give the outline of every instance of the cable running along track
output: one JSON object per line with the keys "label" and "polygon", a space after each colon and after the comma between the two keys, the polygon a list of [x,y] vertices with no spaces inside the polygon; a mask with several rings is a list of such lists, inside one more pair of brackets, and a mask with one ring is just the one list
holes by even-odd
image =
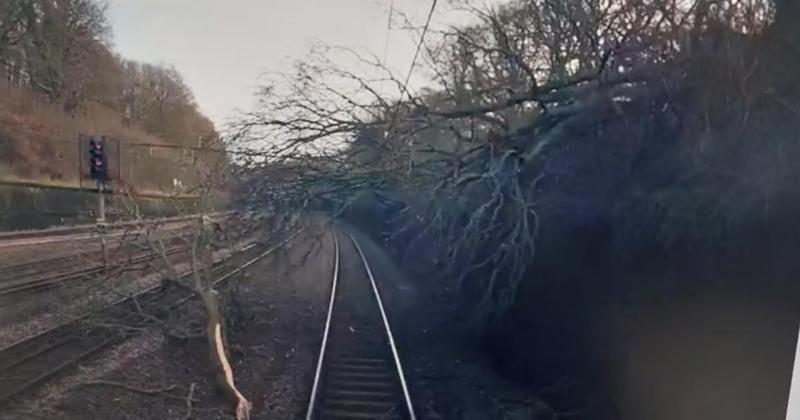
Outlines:
{"label": "cable running along track", "polygon": [[334,263],[330,299],[315,376],[307,411],[306,419],[416,419],[408,388],[395,342],[376,282],[365,256],[353,234],[348,234],[354,252],[344,253],[359,256],[340,259],[340,240],[332,230],[334,242]]}

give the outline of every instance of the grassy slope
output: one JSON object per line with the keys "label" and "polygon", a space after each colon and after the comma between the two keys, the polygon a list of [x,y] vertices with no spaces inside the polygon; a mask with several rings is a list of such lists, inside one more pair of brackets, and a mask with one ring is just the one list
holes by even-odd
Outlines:
{"label": "grassy slope", "polygon": [[[135,126],[125,126],[118,112],[90,101],[79,114],[71,116],[63,112],[59,105],[48,103],[45,98],[29,91],[0,83],[0,181],[15,182],[27,182],[46,186],[75,187],[79,186],[79,159],[87,159],[78,148],[78,138],[80,134],[101,133],[119,140],[122,144],[118,162],[115,150],[110,150],[109,168],[115,175],[119,170],[119,179],[114,179],[119,186],[128,186],[143,192],[171,194],[175,192],[173,178],[183,181],[184,186],[195,185],[197,177],[194,172],[190,155],[183,154],[180,150],[137,147],[130,143],[169,144],[169,140],[156,137]],[[85,178],[86,164],[84,160],[83,169]]]}

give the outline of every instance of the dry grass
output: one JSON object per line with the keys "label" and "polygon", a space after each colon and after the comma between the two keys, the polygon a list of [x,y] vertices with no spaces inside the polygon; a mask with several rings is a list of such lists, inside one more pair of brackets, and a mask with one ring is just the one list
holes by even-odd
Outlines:
{"label": "dry grass", "polygon": [[133,126],[125,126],[122,122],[122,117],[118,111],[90,102],[74,115],[66,114],[60,105],[49,102],[45,96],[26,89],[0,82],[0,120],[4,125],[9,122],[27,123],[29,133],[45,132],[49,131],[50,139],[75,139],[79,133],[103,133],[112,137],[131,139],[140,142],[167,144],[164,140],[149,134],[140,128]]}
{"label": "dry grass", "polygon": [[59,104],[50,103],[46,97],[26,89],[0,82],[0,181],[24,181],[49,186],[79,186],[81,177],[80,164],[83,163],[84,183],[87,173],[85,157],[79,148],[78,137],[82,134],[102,134],[121,141],[119,160],[113,150],[109,150],[109,166],[117,183],[139,190],[174,192],[173,179],[179,179],[186,188],[196,184],[197,177],[191,157],[181,150],[150,148],[131,146],[130,143],[171,144],[169,140],[153,136],[139,127],[124,125],[119,111],[89,101],[75,116],[65,113]]}

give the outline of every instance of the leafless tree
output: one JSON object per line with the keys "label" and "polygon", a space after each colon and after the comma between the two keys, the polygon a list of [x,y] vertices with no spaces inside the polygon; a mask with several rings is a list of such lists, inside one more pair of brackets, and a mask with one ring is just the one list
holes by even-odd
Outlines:
{"label": "leafless tree", "polygon": [[[375,195],[372,205],[385,210],[384,236],[407,254],[421,244],[434,245],[434,258],[458,290],[466,291],[485,317],[493,318],[512,302],[518,286],[533,264],[544,213],[553,219],[575,173],[563,167],[586,150],[620,164],[608,173],[619,176],[646,158],[652,146],[643,138],[622,143],[612,139],[636,121],[652,121],[691,139],[713,129],[715,139],[725,137],[724,122],[711,120],[734,112],[745,124],[752,116],[752,100],[765,85],[747,81],[771,79],[763,58],[751,48],[771,26],[775,6],[767,1],[577,0],[564,1],[525,0],[490,9],[461,4],[478,19],[472,26],[431,29],[437,35],[420,44],[426,71],[432,75],[432,88],[414,92],[373,55],[340,48],[319,48],[293,71],[259,93],[260,109],[242,118],[235,147],[266,150],[255,159],[246,159],[251,197],[269,203],[277,214],[310,207],[338,213],[346,211],[367,190]],[[710,175],[708,152],[690,151],[696,159],[675,163],[685,171]],[[359,67],[379,69],[384,78],[370,78],[339,64],[347,53]],[[582,138],[593,138],[592,145],[577,143]],[[709,81],[724,74],[729,82]],[[692,127],[693,133],[680,133],[680,127]],[[726,146],[717,141],[718,157]],[[615,150],[602,150],[602,140]],[[555,186],[563,177],[567,187]]]}
{"label": "leafless tree", "polygon": [[[134,192],[130,192],[121,204],[125,207],[130,232],[115,239],[115,248],[126,250],[114,253],[117,257],[109,261],[106,277],[109,281],[100,280],[92,284],[94,294],[114,297],[115,304],[108,313],[94,309],[95,323],[124,332],[140,332],[153,328],[180,342],[199,339],[206,341],[216,385],[229,403],[237,419],[246,419],[250,417],[251,404],[237,388],[227,335],[230,296],[221,289],[218,272],[214,270],[224,256],[235,251],[244,240],[252,241],[256,230],[262,229],[240,215],[229,231],[225,219],[212,211],[215,202],[219,202],[218,196],[227,162],[223,159],[204,159],[205,165],[197,165],[199,184],[191,187],[187,192],[198,197],[198,206],[185,208],[183,200],[175,199],[175,211],[190,218],[166,226],[160,219],[151,219],[145,215]],[[112,281],[129,271],[135,271],[136,276],[154,276],[148,282],[136,281],[136,287],[120,286],[119,281]],[[200,302],[205,318],[204,326],[199,322],[193,309],[176,307],[179,301]],[[139,295],[143,287],[158,285],[165,298],[153,300],[151,295]],[[149,255],[153,257],[142,261],[133,258],[138,255]],[[137,262],[125,261],[126,254]]]}

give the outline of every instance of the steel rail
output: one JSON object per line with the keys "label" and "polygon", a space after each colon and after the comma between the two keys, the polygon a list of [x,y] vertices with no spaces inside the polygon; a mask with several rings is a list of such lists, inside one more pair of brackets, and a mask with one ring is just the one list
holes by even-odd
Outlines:
{"label": "steel rail", "polygon": [[328,340],[335,301],[338,280],[339,268],[339,241],[335,231],[331,231],[333,236],[335,249],[334,252],[334,265],[330,299],[328,309],[317,365],[311,394],[309,401],[306,418],[308,420],[312,420],[315,408],[323,366]]}
{"label": "steel rail", "polygon": [[[336,231],[332,229],[331,233],[334,239],[334,263],[330,294],[319,353],[305,419],[405,418],[416,420],[409,390],[394,338],[378,287],[366,257],[354,236],[346,232],[359,256],[358,264],[342,266],[341,247]],[[353,278],[339,278],[346,273]]]}
{"label": "steel rail", "polygon": [[389,343],[400,381],[405,401],[409,414],[411,420],[416,420],[415,414],[403,368],[400,359],[393,334],[383,305],[381,296],[369,264],[360,246],[352,233],[348,232],[349,237],[357,250],[370,281],[379,309],[385,330],[388,337]]}

